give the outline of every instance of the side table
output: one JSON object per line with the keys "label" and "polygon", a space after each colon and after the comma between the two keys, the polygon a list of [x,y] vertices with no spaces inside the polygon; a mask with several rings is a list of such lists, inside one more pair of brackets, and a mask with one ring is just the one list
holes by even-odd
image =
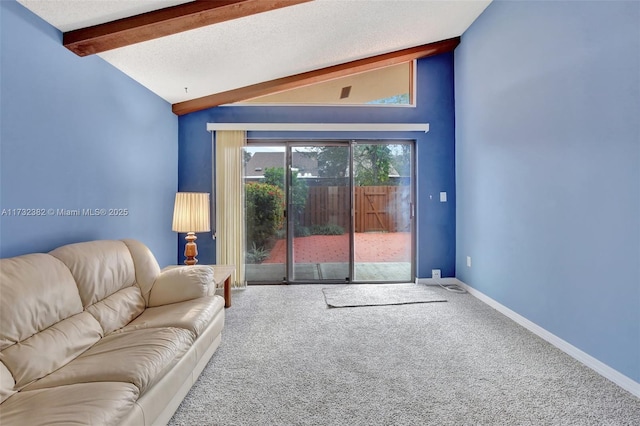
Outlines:
{"label": "side table", "polygon": [[224,292],[225,308],[229,308],[231,305],[231,278],[235,271],[235,265],[207,265],[213,269],[215,283],[224,282]]}

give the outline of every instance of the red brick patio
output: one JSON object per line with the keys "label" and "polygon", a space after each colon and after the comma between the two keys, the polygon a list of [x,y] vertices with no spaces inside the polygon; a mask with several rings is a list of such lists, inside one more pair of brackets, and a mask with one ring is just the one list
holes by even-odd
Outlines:
{"label": "red brick patio", "polygon": [[[411,234],[403,232],[395,233],[355,233],[355,262],[411,262]],[[315,263],[344,262],[349,260],[349,236],[345,235],[317,235],[306,237],[295,237],[294,242],[294,255],[296,263]],[[286,241],[282,239],[277,241],[269,256],[263,263],[285,263]]]}

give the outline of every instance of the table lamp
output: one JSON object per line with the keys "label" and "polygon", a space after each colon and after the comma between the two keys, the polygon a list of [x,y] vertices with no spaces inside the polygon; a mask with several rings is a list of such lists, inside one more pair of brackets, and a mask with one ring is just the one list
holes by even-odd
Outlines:
{"label": "table lamp", "polygon": [[195,241],[198,237],[194,236],[196,232],[206,232],[210,231],[210,210],[209,193],[181,192],[176,193],[173,219],[172,230],[176,232],[187,233],[185,238],[187,242],[185,248],[184,254],[186,258],[184,263],[187,265],[195,265],[198,261],[196,257],[198,253]]}

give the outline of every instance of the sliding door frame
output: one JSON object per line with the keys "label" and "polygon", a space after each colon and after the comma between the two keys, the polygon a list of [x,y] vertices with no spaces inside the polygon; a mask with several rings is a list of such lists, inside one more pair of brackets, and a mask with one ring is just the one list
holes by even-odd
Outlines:
{"label": "sliding door frame", "polygon": [[[316,283],[320,282],[328,284],[362,283],[369,282],[368,280],[356,280],[355,241],[355,198],[354,151],[356,145],[372,144],[385,145],[403,144],[410,146],[410,156],[411,162],[409,175],[410,185],[409,225],[411,234],[410,251],[410,279],[401,282],[415,281],[416,273],[416,240],[417,230],[415,213],[416,209],[416,150],[415,139],[379,138],[352,139],[348,138],[333,139],[319,138],[279,138],[275,139],[267,138],[248,138],[246,146],[281,146],[285,148],[285,167],[286,229],[286,241],[287,251],[284,280],[279,280],[268,283],[295,284]],[[349,216],[349,275],[347,280],[292,280],[293,274],[293,256],[294,222],[290,216],[292,181],[291,171],[292,159],[292,148],[298,146],[347,146],[349,155],[349,189],[350,195]],[[376,283],[388,283],[399,282],[398,280],[376,281]],[[267,284],[268,282],[250,283],[251,284]]]}
{"label": "sliding door frame", "polygon": [[358,279],[356,272],[356,268],[355,253],[357,249],[355,242],[356,227],[356,205],[355,198],[356,190],[354,156],[355,145],[405,145],[409,146],[410,154],[409,174],[410,188],[408,213],[409,213],[410,245],[410,271],[408,280],[376,280],[375,283],[380,283],[415,282],[416,278],[417,263],[416,239],[417,231],[415,210],[416,212],[416,188],[417,184],[416,179],[416,143],[415,139],[384,138],[371,139],[373,138],[365,138],[363,139],[354,139],[350,140],[350,162],[351,178],[352,230],[351,234],[353,262],[351,264],[352,271],[351,272],[352,282],[356,284],[368,283],[372,281],[368,279]]}
{"label": "sliding door frame", "polygon": [[[287,229],[287,251],[286,282],[293,284],[317,283],[320,282],[324,284],[347,284],[353,282],[354,264],[354,245],[353,226],[354,222],[353,197],[353,179],[352,172],[353,168],[352,157],[352,141],[347,139],[337,139],[333,140],[317,139],[300,140],[300,139],[285,140],[286,150],[286,168],[288,171],[286,174],[286,207],[287,215],[286,219]],[[294,251],[295,229],[295,221],[289,213],[292,211],[293,201],[292,190],[293,192],[292,175],[292,171],[293,159],[292,155],[294,147],[345,147],[348,151],[349,162],[348,166],[349,190],[349,204],[348,209],[349,215],[348,219],[349,227],[348,233],[349,237],[348,257],[348,276],[343,279],[295,279]]]}

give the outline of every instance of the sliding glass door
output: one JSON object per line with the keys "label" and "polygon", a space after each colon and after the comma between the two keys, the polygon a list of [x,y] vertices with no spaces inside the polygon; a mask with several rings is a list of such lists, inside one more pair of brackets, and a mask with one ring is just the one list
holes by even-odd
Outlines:
{"label": "sliding glass door", "polygon": [[246,149],[244,180],[246,211],[247,257],[246,273],[248,283],[286,283],[411,282],[415,277],[413,223],[413,143],[381,141],[317,141],[309,142],[286,141],[277,143],[250,143]]}
{"label": "sliding glass door", "polygon": [[351,200],[349,168],[349,144],[297,144],[290,147],[291,161],[291,169],[289,189],[290,194],[288,210],[290,243],[290,281],[324,281],[351,282]]}
{"label": "sliding glass door", "polygon": [[354,188],[354,281],[361,282],[392,281],[411,282],[414,276],[413,263],[413,226],[412,143],[363,142],[354,144],[353,151]]}

